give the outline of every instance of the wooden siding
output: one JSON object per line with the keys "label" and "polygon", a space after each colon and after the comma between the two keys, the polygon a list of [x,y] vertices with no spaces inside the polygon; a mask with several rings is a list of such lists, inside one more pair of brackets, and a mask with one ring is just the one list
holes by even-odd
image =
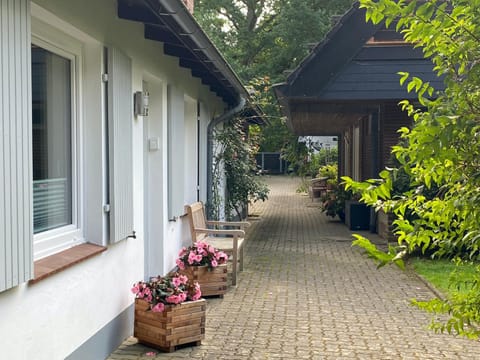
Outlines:
{"label": "wooden siding", "polygon": [[373,149],[371,123],[369,117],[364,117],[361,122],[361,142],[362,140],[361,168],[360,175],[362,181],[373,177],[373,173],[373,161],[372,163]]}
{"label": "wooden siding", "polygon": [[319,95],[319,100],[371,100],[394,99],[408,99],[416,97],[414,93],[408,93],[405,87],[400,86],[398,72],[404,71],[409,72],[412,76],[416,76],[430,82],[434,87],[439,88],[443,87],[441,80],[432,73],[432,65],[429,61],[423,60],[390,60],[355,60],[348,64],[342,72],[327,86],[325,91]]}
{"label": "wooden siding", "polygon": [[398,143],[399,139],[398,129],[402,127],[410,127],[412,124],[412,120],[400,108],[396,103],[387,103],[383,107],[381,122],[381,145],[382,152],[380,168],[384,168],[385,166],[389,165],[391,157],[391,148]]}
{"label": "wooden siding", "polygon": [[132,141],[133,104],[131,59],[115,48],[109,48],[108,55],[108,111],[109,145],[110,217],[110,242],[117,242],[132,234],[133,228],[133,184]]}
{"label": "wooden siding", "polygon": [[328,87],[328,83],[341,71],[362,48],[367,41],[373,36],[380,25],[374,25],[370,22],[365,22],[365,10],[358,8],[358,3],[355,3],[349,11],[343,15],[341,19],[326,36],[324,41],[315,47],[310,55],[288,76],[287,85],[283,90],[285,96],[289,97],[302,96],[309,97],[316,96],[320,90]]}
{"label": "wooden siding", "polygon": [[31,86],[30,41],[30,0],[6,0],[0,2],[0,154],[0,222],[0,291],[13,287],[32,278],[33,274],[33,263],[32,244],[33,238],[32,207],[31,142],[31,99],[30,90]]}
{"label": "wooden siding", "polygon": [[[427,62],[424,58],[422,50],[419,48],[414,48],[410,45],[403,44],[394,46],[390,45],[365,45],[360,51],[354,58],[354,60],[371,60],[382,61],[386,60],[405,61],[420,60],[425,63]],[[432,69],[432,65],[430,62],[430,70]]]}

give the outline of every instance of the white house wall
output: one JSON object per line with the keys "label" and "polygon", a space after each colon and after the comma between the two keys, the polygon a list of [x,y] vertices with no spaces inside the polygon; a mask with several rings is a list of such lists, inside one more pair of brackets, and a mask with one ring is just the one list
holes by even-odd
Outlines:
{"label": "white house wall", "polygon": [[[130,311],[134,299],[129,289],[133,283],[151,274],[145,274],[144,249],[145,199],[144,162],[145,156],[143,118],[132,116],[133,164],[133,220],[137,238],[124,240],[109,246],[104,253],[52,276],[33,285],[23,284],[0,293],[0,337],[2,341],[1,357],[10,359],[32,359],[41,360],[64,359],[92,340],[95,334],[103,333],[106,341],[101,342],[98,349],[99,359],[124,337],[132,333],[133,321],[116,322],[117,338],[111,338],[103,331],[126,311]],[[82,44],[81,125],[83,140],[89,144],[82,147],[82,190],[85,194],[82,204],[84,241],[107,245],[107,221],[103,209],[106,197],[106,176],[104,88],[100,80],[103,68],[103,48],[113,45],[132,59],[132,91],[142,91],[144,81],[159,79],[164,90],[171,89],[169,98],[165,93],[151,98],[150,102],[162,101],[162,110],[172,105],[180,123],[184,120],[184,108],[176,108],[175,104],[184,104],[185,97],[190,98],[188,107],[199,101],[203,109],[200,133],[204,136],[207,121],[224,112],[224,103],[186,69],[179,67],[178,59],[163,55],[162,44],[144,39],[142,24],[117,19],[115,0],[93,0],[77,1],[55,0],[39,0],[32,4],[32,12],[52,28],[76,39]],[[178,208],[174,211],[175,221],[168,218],[167,183],[162,183],[162,214],[161,246],[155,250],[163,260],[163,272],[171,270],[179,248],[190,240],[186,222]],[[191,165],[184,166],[185,153],[181,149],[170,159],[177,161],[182,170],[173,173],[172,181],[198,175]],[[163,178],[168,170],[167,119],[162,118],[161,155]],[[182,196],[182,201],[196,199],[196,190],[189,186],[179,188],[174,195]],[[206,169],[205,148],[200,154],[200,169]],[[201,184],[205,184],[205,170],[201,170]],[[184,134],[177,132],[179,145]],[[160,117],[168,116],[165,109]],[[189,123],[189,134],[194,133]],[[203,189],[200,198],[206,197]]]}

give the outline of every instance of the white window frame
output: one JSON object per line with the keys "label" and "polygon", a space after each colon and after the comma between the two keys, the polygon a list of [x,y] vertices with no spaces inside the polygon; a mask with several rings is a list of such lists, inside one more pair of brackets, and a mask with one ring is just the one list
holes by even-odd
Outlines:
{"label": "white window frame", "polygon": [[34,261],[54,254],[85,242],[82,217],[83,211],[82,175],[81,148],[83,141],[81,134],[82,113],[81,86],[82,43],[49,24],[42,22],[39,18],[32,17],[32,44],[65,58],[71,61],[71,112],[72,178],[72,224],[35,234],[33,240]]}

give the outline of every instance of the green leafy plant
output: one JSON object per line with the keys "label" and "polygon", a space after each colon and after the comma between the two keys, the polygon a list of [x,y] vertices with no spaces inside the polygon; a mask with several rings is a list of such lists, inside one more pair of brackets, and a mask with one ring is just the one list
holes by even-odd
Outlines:
{"label": "green leafy plant", "polygon": [[339,164],[336,163],[332,164],[328,164],[320,167],[318,171],[317,177],[327,177],[327,183],[331,189],[332,188],[336,186],[337,186],[338,182],[338,165]]}
{"label": "green leafy plant", "polygon": [[[465,293],[471,290],[471,286],[478,269],[479,264],[476,262],[466,261],[462,261],[458,259],[432,259],[428,257],[419,257],[413,257],[408,259],[409,266],[413,268],[415,272],[419,274],[437,289],[447,296],[452,295],[457,291]],[[459,284],[462,286],[457,286]]]}
{"label": "green leafy plant", "polygon": [[[434,265],[428,265],[427,271],[424,263],[420,273],[442,289],[446,295],[444,299],[436,299],[429,301],[423,301],[411,300],[414,305],[428,312],[436,314],[444,314],[448,316],[447,321],[440,321],[434,316],[429,326],[436,332],[455,332],[476,340],[480,334],[480,266],[468,261],[464,261],[457,258],[446,265],[444,261],[438,265],[438,261],[432,262]],[[438,278],[439,272],[445,276]],[[442,268],[445,268],[442,273]]]}
{"label": "green leafy plant", "polygon": [[[377,23],[384,21],[387,26],[395,25],[397,31],[401,31],[406,41],[423,50],[424,56],[430,58],[438,75],[443,77],[446,87],[444,92],[435,91],[428,82],[404,72],[399,72],[400,82],[410,92],[415,91],[422,109],[407,101],[401,101],[400,105],[414,121],[414,127],[399,129],[403,143],[393,148],[393,152],[401,167],[411,179],[411,187],[400,195],[392,196],[393,182],[400,169],[389,169],[380,173],[380,178],[358,183],[346,178],[347,187],[361,191],[363,201],[377,208],[393,212],[396,217],[394,223],[399,245],[395,251],[381,254],[372,252],[367,242],[359,243],[371,256],[381,260],[381,264],[393,263],[415,251],[427,252],[433,250],[433,256],[447,256],[474,259],[480,258],[480,138],[480,123],[478,119],[480,108],[480,43],[480,2],[468,0],[432,0],[428,1],[360,0],[361,6],[366,9],[367,20]],[[448,299],[416,304],[429,311],[449,314],[448,320],[433,326],[436,330],[454,332],[471,338],[479,335],[480,288],[478,275],[468,295],[454,296]]]}
{"label": "green leafy plant", "polygon": [[188,300],[194,301],[200,299],[201,295],[201,289],[197,281],[191,281],[185,276],[178,273],[174,273],[161,277],[163,276],[152,277],[147,281],[140,281],[134,284],[131,290],[137,299],[142,299],[149,303],[151,312],[163,312],[166,306],[179,304]]}
{"label": "green leafy plant", "polygon": [[[230,123],[224,125],[223,129],[217,129],[214,133],[214,137],[216,146],[215,151],[213,175],[213,217],[217,219],[221,211],[222,204],[225,204],[225,211],[226,217],[230,220],[236,218],[240,219],[244,218],[243,214],[243,210],[248,202],[265,201],[268,197],[269,190],[267,186],[257,174],[257,167],[255,159],[255,154],[258,148],[257,138],[251,134],[248,134],[248,128],[245,128],[245,121],[242,117],[237,117]],[[222,184],[223,175],[225,175],[226,183]],[[225,192],[221,191],[225,188]]]}
{"label": "green leafy plant", "polygon": [[336,184],[333,189],[321,197],[321,207],[323,212],[327,215],[333,217],[338,216],[343,222],[345,218],[345,205],[346,201],[354,198],[353,194],[351,190],[346,190],[343,184]]}
{"label": "green leafy plant", "polygon": [[206,265],[209,269],[213,269],[219,265],[226,264],[228,260],[228,256],[226,253],[215,248],[204,241],[196,241],[194,244],[188,247],[183,247],[179,252],[178,257],[176,260],[177,265],[180,270],[184,270],[186,266],[201,266]]}
{"label": "green leafy plant", "polygon": [[320,167],[318,171],[318,177],[328,177],[329,179],[333,179],[337,180],[338,170],[338,166],[335,162],[335,164],[331,164],[325,165]]}
{"label": "green leafy plant", "polygon": [[282,158],[286,160],[289,165],[288,171],[297,175],[303,177],[310,175],[311,171],[309,165],[309,150],[305,144],[297,141],[299,140],[296,137],[295,140],[287,143],[282,150]]}

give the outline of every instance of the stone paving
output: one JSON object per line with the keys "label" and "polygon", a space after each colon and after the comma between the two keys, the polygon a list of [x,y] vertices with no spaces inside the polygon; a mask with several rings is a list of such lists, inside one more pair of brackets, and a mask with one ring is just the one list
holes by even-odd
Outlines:
{"label": "stone paving", "polygon": [[[426,328],[430,320],[429,315],[409,305],[410,298],[429,299],[436,295],[412,272],[404,272],[392,266],[377,270],[373,262],[362,255],[360,250],[351,247],[351,233],[345,225],[324,216],[315,202],[311,202],[308,196],[296,193],[299,180],[293,177],[265,177],[272,191],[267,202],[254,205],[250,212],[252,225],[249,231],[246,249],[245,269],[240,275],[236,289],[231,287],[223,299],[218,298],[208,299],[206,337],[201,346],[184,348],[168,354],[137,344],[135,338],[129,338],[107,359],[111,360],[156,359],[389,359],[480,359],[480,342],[432,332]],[[371,233],[365,232],[365,236],[373,237]]]}

